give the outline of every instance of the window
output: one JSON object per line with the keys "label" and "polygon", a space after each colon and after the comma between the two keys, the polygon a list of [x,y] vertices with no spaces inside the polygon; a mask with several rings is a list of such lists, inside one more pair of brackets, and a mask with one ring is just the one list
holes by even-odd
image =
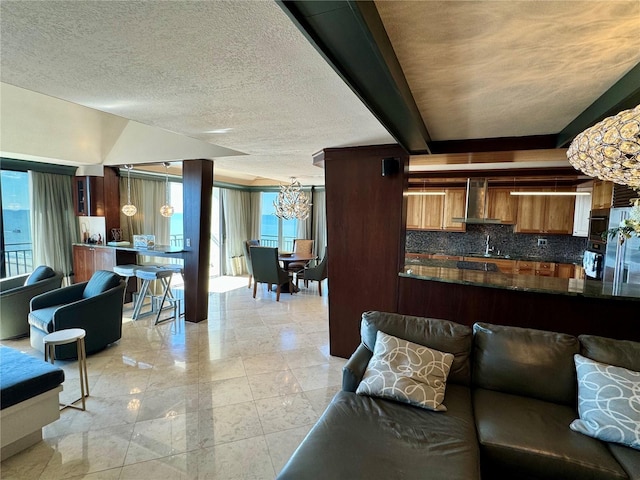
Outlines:
{"label": "window", "polygon": [[170,228],[169,232],[170,238],[169,242],[171,246],[183,246],[183,192],[182,183],[169,181],[169,185],[170,205],[174,206],[174,212],[170,219]]}
{"label": "window", "polygon": [[31,272],[33,268],[30,210],[30,189],[28,172],[1,170],[0,175],[0,189],[2,193],[0,201],[2,210],[2,246],[3,256],[1,268],[1,277],[8,277]]}
{"label": "window", "polygon": [[297,229],[297,219],[287,220],[275,216],[274,200],[276,201],[278,194],[277,192],[263,192],[261,200],[261,236],[260,241],[263,246],[277,247],[282,251],[293,251],[293,241],[296,237]]}

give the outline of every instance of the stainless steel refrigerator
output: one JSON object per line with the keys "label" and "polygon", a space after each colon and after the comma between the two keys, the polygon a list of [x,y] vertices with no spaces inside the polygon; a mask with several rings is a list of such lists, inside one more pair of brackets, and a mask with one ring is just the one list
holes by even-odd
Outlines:
{"label": "stainless steel refrigerator", "polygon": [[[616,239],[608,239],[606,247],[604,270],[603,280],[607,282],[613,282],[616,269],[616,265],[618,265],[618,272],[622,277],[621,281],[625,283],[640,284],[640,238],[633,236],[625,241],[621,246]],[[614,208],[610,209],[609,225],[609,229],[618,227],[623,219],[630,217],[631,207],[625,208]]]}

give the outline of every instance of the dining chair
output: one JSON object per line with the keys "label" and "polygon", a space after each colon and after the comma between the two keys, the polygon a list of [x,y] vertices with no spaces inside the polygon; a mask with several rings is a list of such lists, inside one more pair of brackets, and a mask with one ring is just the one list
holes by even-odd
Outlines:
{"label": "dining chair", "polygon": [[296,287],[300,279],[304,280],[305,287],[308,287],[308,281],[318,281],[318,290],[320,297],[322,294],[322,281],[328,277],[327,256],[327,250],[325,247],[325,254],[322,260],[318,265],[311,267],[305,267],[302,271],[297,274],[296,281]]}
{"label": "dining chair", "polygon": [[[304,239],[294,239],[293,248],[293,253],[306,254],[312,254],[314,246],[314,240]],[[303,269],[307,266],[309,262],[290,262],[287,269],[291,272],[298,272]]]}
{"label": "dining chair", "polygon": [[251,288],[251,286],[253,275],[253,268],[251,259],[251,255],[250,246],[260,246],[260,240],[255,239],[246,240],[243,244],[243,247],[247,268],[249,275],[248,288]]}
{"label": "dining chair", "polygon": [[269,285],[275,284],[277,286],[276,291],[276,301],[279,301],[282,285],[288,284],[289,292],[293,291],[289,271],[283,270],[278,261],[278,248],[274,247],[251,246],[250,251],[253,273],[254,286],[253,293],[253,298],[256,297],[257,283],[265,283]]}

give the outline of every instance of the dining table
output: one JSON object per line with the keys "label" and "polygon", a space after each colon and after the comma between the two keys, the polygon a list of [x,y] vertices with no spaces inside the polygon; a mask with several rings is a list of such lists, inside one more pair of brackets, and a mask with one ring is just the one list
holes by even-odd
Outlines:
{"label": "dining table", "polygon": [[[308,262],[317,258],[317,256],[312,253],[299,253],[293,252],[289,253],[285,252],[281,252],[278,256],[278,260],[283,263],[283,270],[288,270],[289,264],[296,262]],[[299,291],[299,289],[295,284],[295,276],[298,272],[294,272],[294,277],[293,282],[290,283],[293,288],[293,292],[289,292],[288,285],[284,285],[281,291],[287,293],[295,293]]]}

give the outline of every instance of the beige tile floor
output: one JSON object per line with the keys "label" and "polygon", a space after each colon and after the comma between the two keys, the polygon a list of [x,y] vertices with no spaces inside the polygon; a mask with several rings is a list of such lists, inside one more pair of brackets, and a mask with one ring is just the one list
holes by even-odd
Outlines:
{"label": "beige tile floor", "polygon": [[[273,479],[339,389],[344,359],[329,356],[327,296],[318,297],[316,283],[296,295],[282,294],[280,302],[260,284],[256,300],[247,286],[247,278],[227,278],[212,280],[208,320],[197,324],[181,321],[152,326],[152,317],[131,322],[131,305],[125,309],[122,340],[101,352],[88,357],[90,394],[86,412],[68,409],[61,412],[61,418],[43,429],[43,441],[0,464],[1,479],[81,479],[104,480],[129,479]],[[76,362],[58,362],[66,372],[62,401],[77,398],[79,387]],[[40,353],[30,348],[28,339],[1,342],[40,357]]]}

